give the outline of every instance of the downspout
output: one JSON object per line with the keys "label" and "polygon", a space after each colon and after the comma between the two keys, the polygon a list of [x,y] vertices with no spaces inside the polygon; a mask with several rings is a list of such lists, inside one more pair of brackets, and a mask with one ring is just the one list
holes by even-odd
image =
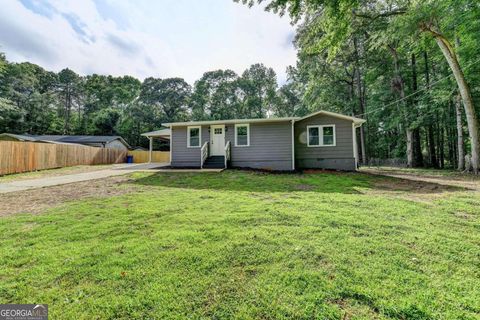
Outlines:
{"label": "downspout", "polygon": [[295,171],[295,154],[294,137],[294,126],[295,120],[292,119],[291,122],[291,145],[292,151],[291,149],[292,157],[292,171]]}
{"label": "downspout", "polygon": [[353,152],[355,163],[355,170],[359,169],[358,168],[358,151],[357,142],[356,131],[356,127],[355,122],[352,122],[352,138]]}
{"label": "downspout", "polygon": [[170,153],[170,157],[169,161],[170,159],[169,166],[173,165],[172,164],[172,157],[173,141],[173,126],[170,126],[170,147],[169,145]]}

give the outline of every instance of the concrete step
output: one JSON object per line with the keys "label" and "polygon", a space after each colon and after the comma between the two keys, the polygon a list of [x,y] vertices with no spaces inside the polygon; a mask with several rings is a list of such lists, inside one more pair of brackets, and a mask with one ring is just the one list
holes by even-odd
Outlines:
{"label": "concrete step", "polygon": [[204,163],[203,168],[208,169],[219,169],[224,168],[224,163]]}

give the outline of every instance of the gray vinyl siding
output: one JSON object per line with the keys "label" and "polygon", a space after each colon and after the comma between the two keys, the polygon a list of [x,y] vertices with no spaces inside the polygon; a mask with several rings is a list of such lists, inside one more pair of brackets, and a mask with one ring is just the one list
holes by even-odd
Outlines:
{"label": "gray vinyl siding", "polygon": [[[318,115],[296,122],[294,135],[295,143],[295,169],[301,169],[316,168],[346,170],[355,170],[355,161],[353,152],[352,121],[324,115]],[[235,124],[226,124],[225,142],[230,141],[231,145],[231,159],[230,166],[235,167],[274,170],[292,170],[292,130],[290,121],[274,122],[250,123],[250,146],[240,147],[235,147]],[[187,148],[187,126],[173,126],[171,131],[172,147],[172,167],[200,167],[200,156],[201,148]],[[336,146],[320,147],[307,147],[307,125],[330,125],[335,124]],[[201,132],[201,145],[210,140],[209,129],[211,125],[203,125]]]}
{"label": "gray vinyl siding", "polygon": [[209,141],[209,134],[208,130],[209,126],[201,126],[201,141],[200,147],[196,148],[187,148],[187,126],[178,127],[175,126],[171,128],[172,152],[171,167],[200,167],[200,158],[201,146],[207,141]]}
{"label": "gray vinyl siding", "polygon": [[[324,115],[317,115],[295,123],[295,150],[296,168],[301,169],[315,168],[345,170],[355,170],[355,161],[353,149],[352,125],[352,121]],[[312,125],[331,125],[335,125],[336,142],[336,146],[312,147],[307,147],[307,126]]]}
{"label": "gray vinyl siding", "polygon": [[246,147],[235,147],[235,125],[227,125],[226,140],[231,142],[231,167],[251,168],[271,170],[292,170],[292,131],[291,122],[285,121],[283,122],[250,123],[250,146]]}
{"label": "gray vinyl siding", "polygon": [[[249,168],[272,170],[292,170],[292,151],[291,122],[285,121],[286,122],[262,123],[250,123],[250,145],[243,147],[235,147],[235,124],[230,124],[226,125],[225,142],[230,141],[231,145],[231,160],[230,164],[232,167]],[[171,163],[172,167],[200,167],[200,148],[187,148],[187,126],[178,127],[174,126],[171,131],[172,147],[172,159]],[[202,145],[210,139],[208,130],[210,125],[202,126]]]}

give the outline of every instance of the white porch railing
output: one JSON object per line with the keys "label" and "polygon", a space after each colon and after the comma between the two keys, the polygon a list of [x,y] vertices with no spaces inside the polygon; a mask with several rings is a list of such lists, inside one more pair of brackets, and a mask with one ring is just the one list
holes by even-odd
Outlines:
{"label": "white porch railing", "polygon": [[231,148],[230,141],[227,141],[226,145],[225,146],[225,155],[224,159],[225,163],[225,170],[227,167],[228,161],[230,161],[231,155]]}
{"label": "white porch railing", "polygon": [[203,168],[204,163],[208,156],[209,152],[209,146],[208,142],[209,141],[205,142],[201,149],[201,168]]}

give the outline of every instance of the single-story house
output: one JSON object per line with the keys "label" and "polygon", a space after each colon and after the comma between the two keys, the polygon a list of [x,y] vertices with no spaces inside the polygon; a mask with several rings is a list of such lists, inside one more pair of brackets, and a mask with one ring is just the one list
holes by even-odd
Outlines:
{"label": "single-story house", "polygon": [[2,133],[0,136],[0,140],[15,141],[24,141],[35,142],[52,143],[77,144],[95,147],[119,149],[127,151],[131,148],[128,143],[120,136],[101,136],[79,135],[40,135],[20,134]]}
{"label": "single-story house", "polygon": [[362,119],[326,111],[319,111],[303,117],[268,118],[262,119],[240,119],[166,123],[162,125],[170,129],[170,163],[172,167],[179,168],[183,167],[214,168],[238,167],[285,171],[290,170],[315,168],[345,170],[356,170],[358,161],[357,140],[356,130],[366,121]]}

